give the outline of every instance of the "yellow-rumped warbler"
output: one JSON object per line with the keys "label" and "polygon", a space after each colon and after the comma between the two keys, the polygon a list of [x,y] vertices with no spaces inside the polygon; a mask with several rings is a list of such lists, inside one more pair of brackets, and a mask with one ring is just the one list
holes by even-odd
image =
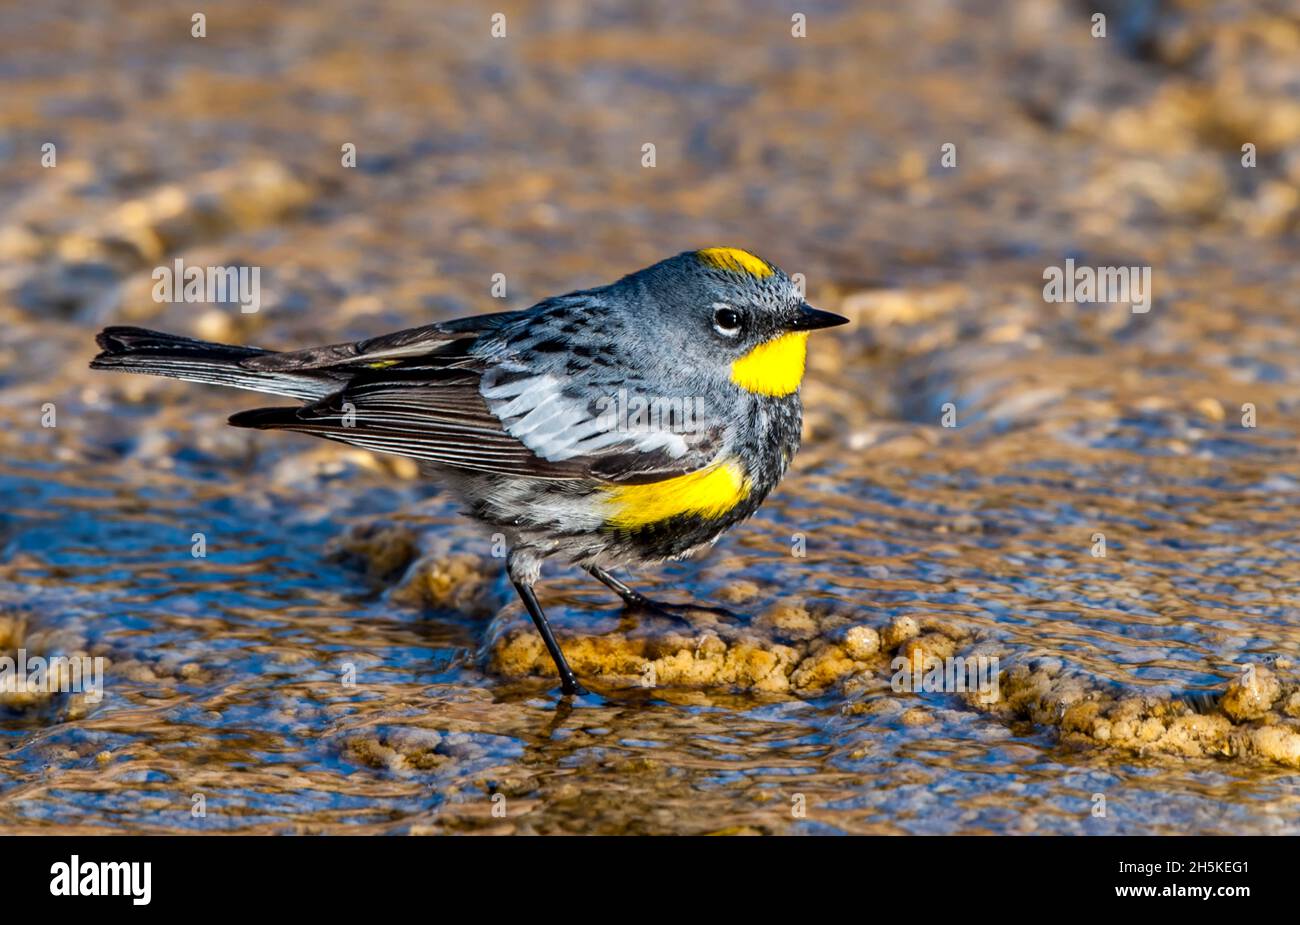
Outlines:
{"label": "yellow-rumped warbler", "polygon": [[808,331],[845,323],[845,318],[811,308],[781,269],[741,248],[715,247],[680,254],[602,287],[548,299],[528,309],[464,318],[356,342],[281,353],[257,348],[216,344],[132,327],[108,327],[97,336],[102,351],[90,365],[265,392],[299,399],[303,405],[242,411],[228,420],[234,426],[299,431],[414,459],[458,493],[471,517],[505,534],[510,544],[507,571],[554,660],[565,695],[583,692],[556,641],[533,591],[543,558],[556,555],[580,565],[633,606],[658,607],[607,572],[607,568],[684,557],[752,514],[786,471],[801,439],[800,396]]}

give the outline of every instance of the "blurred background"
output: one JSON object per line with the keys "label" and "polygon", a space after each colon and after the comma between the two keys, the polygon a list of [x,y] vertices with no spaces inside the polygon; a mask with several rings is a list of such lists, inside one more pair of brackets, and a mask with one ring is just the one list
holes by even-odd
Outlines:
{"label": "blurred background", "polygon": [[[108,658],[105,700],[0,693],[0,823],[11,829],[442,832],[1296,832],[1300,757],[1297,612],[1300,392],[1296,238],[1300,197],[1300,6],[1281,2],[905,2],[612,3],[220,2],[203,5],[205,35],[193,36],[195,3],[48,2],[0,7],[0,650]],[[359,338],[458,315],[524,307],[548,295],[599,284],[683,250],[718,244],[743,246],[806,278],[810,301],[856,322],[812,341],[803,450],[793,473],[760,514],[698,563],[674,564],[640,580],[723,601],[754,618],[736,635],[706,625],[692,642],[622,621],[613,601],[561,568],[543,586],[575,668],[609,699],[589,712],[556,710],[539,645],[502,588],[488,542],[406,463],[300,437],[232,430],[223,421],[257,396],[87,370],[96,329],[117,322],[282,349]],[[992,653],[1009,673],[997,705],[890,689],[889,655]],[[1065,262],[1152,268],[1152,309],[1044,301],[1043,271]],[[188,265],[260,267],[262,308],[154,301],[152,272],[180,258]],[[807,816],[791,816],[792,779],[808,798]],[[490,815],[493,793],[511,801],[507,819]]]}

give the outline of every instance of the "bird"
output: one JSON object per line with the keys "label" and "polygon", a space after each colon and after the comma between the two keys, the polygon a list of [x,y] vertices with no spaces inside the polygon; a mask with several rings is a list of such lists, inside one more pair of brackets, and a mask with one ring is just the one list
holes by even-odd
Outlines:
{"label": "bird", "polygon": [[292,399],[298,404],[239,411],[228,419],[236,427],[300,432],[418,461],[420,471],[448,487],[470,518],[505,536],[506,572],[554,662],[564,697],[587,694],[566,660],[534,591],[544,560],[553,559],[581,567],[634,608],[660,606],[616,577],[613,571],[689,557],[753,514],[786,473],[801,441],[801,387],[810,332],[847,323],[847,318],[809,306],[798,283],[774,264],[741,247],[714,246],[680,253],[603,286],[544,299],[530,308],[462,317],[362,340],[286,352],[216,343],[136,327],[108,326],[96,336],[100,351],[90,367],[221,385]]}

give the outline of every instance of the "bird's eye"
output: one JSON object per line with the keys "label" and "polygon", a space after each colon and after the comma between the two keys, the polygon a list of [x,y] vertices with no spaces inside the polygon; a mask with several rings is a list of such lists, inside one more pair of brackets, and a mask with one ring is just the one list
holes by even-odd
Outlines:
{"label": "bird's eye", "polygon": [[718,305],[714,309],[713,323],[716,331],[726,337],[735,337],[740,331],[743,321],[742,313],[730,306]]}

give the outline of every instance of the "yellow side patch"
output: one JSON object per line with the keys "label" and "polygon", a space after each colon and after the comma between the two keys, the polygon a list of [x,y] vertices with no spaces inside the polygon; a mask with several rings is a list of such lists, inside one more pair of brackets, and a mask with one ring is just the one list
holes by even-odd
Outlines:
{"label": "yellow side patch", "polygon": [[378,370],[387,368],[398,364],[401,360],[384,360],[366,364],[366,367],[370,369],[374,369]]}
{"label": "yellow side patch", "polygon": [[732,363],[730,377],[732,382],[749,391],[771,396],[784,396],[792,393],[799,388],[805,369],[807,339],[809,331],[788,333],[758,345],[747,354]]}
{"label": "yellow side patch", "polygon": [[768,263],[755,255],[741,249],[728,247],[712,247],[697,251],[696,255],[702,262],[718,269],[744,273],[760,278],[771,276],[775,270]]}
{"label": "yellow side patch", "polygon": [[717,517],[731,510],[750,494],[750,482],[737,462],[728,461],[677,477],[647,484],[620,486],[609,491],[604,497],[612,512],[605,521],[608,526],[630,529],[662,521],[675,516],[693,514],[705,517]]}

